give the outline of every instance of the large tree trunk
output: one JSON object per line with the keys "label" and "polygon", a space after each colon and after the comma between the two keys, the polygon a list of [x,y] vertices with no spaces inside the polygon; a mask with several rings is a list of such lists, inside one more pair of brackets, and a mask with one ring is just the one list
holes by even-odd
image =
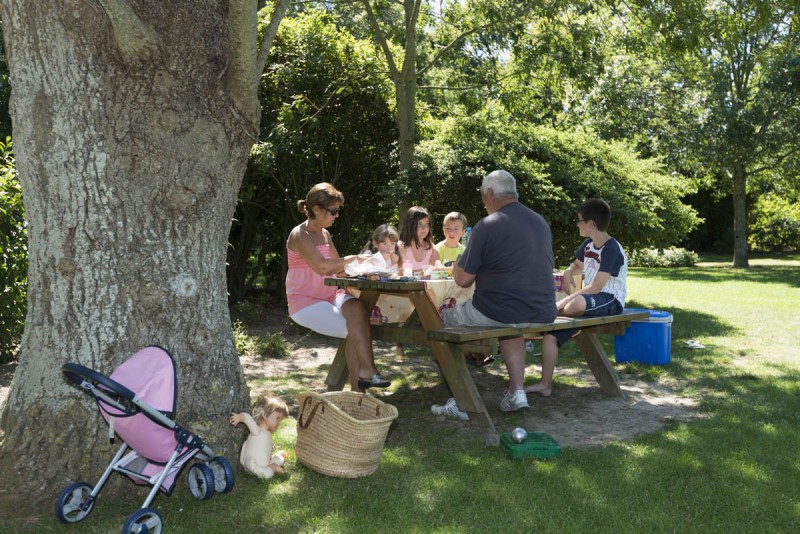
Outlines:
{"label": "large tree trunk", "polygon": [[256,1],[235,2],[200,0],[191,3],[156,0],[2,0],[2,17],[11,77],[15,152],[29,224],[29,305],[18,368],[0,422],[3,430],[0,497],[8,499],[11,493],[36,500],[54,498],[69,481],[81,477],[93,483],[112,457],[106,429],[88,395],[65,381],[59,369],[64,362],[76,362],[107,374],[143,346],[156,343],[170,350],[176,361],[178,379],[177,422],[198,434],[217,452],[234,459],[237,437],[226,420],[230,413],[248,406],[248,391],[234,345],[226,298],[225,255],[231,217],[258,119],[256,84]]}
{"label": "large tree trunk", "polygon": [[736,268],[749,268],[747,234],[747,220],[746,197],[747,174],[744,165],[736,163],[733,170],[733,183],[734,239],[734,254],[732,266]]}

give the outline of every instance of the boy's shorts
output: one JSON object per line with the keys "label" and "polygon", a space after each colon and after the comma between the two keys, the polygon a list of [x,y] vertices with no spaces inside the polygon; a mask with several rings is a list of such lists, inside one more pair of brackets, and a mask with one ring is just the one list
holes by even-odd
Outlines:
{"label": "boy's shorts", "polygon": [[[610,293],[601,292],[596,294],[583,294],[582,296],[586,303],[586,309],[582,317],[595,317],[619,314],[623,311],[623,307],[617,299]],[[580,330],[576,329],[556,331],[551,333],[557,340],[558,347],[560,347],[575,335]]]}

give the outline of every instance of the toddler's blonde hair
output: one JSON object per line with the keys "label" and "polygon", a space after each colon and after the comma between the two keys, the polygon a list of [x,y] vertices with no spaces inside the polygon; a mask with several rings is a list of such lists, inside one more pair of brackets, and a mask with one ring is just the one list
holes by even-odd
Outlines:
{"label": "toddler's blonde hair", "polygon": [[258,398],[253,404],[252,409],[252,416],[256,423],[259,423],[269,417],[274,412],[281,413],[284,417],[288,417],[289,413],[287,404],[279,397],[267,393]]}

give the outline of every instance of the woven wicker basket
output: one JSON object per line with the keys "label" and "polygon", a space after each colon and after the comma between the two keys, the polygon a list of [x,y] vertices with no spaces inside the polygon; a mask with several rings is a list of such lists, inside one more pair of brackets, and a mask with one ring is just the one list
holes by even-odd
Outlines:
{"label": "woven wicker basket", "polygon": [[298,462],[314,470],[327,475],[348,478],[356,478],[374,473],[379,467],[385,441],[391,423],[398,415],[397,409],[367,394],[347,391],[320,394],[309,392],[298,394],[297,440],[295,450]]}

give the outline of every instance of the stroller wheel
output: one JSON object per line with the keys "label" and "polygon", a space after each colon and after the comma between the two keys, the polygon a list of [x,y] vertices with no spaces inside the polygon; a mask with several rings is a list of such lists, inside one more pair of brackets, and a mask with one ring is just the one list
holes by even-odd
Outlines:
{"label": "stroller wheel", "polygon": [[231,491],[234,485],[234,473],[231,464],[223,456],[215,456],[208,464],[213,473],[214,479],[214,490],[222,493],[227,493]]}
{"label": "stroller wheel", "polygon": [[55,512],[58,519],[64,523],[75,523],[80,521],[90,514],[96,500],[91,496],[92,486],[85,482],[77,482],[64,489],[57,499],[55,507]]}
{"label": "stroller wheel", "polygon": [[131,514],[122,529],[122,534],[161,534],[163,523],[161,517],[157,510],[153,508],[142,508]]}
{"label": "stroller wheel", "polygon": [[215,492],[214,474],[209,466],[201,463],[195,463],[190,469],[188,473],[188,485],[191,492],[195,498],[203,500],[211,498]]}

